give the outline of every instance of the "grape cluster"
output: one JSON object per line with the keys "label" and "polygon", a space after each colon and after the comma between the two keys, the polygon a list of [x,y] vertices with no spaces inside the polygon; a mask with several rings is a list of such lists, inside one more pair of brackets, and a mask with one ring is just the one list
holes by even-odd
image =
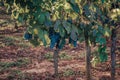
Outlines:
{"label": "grape cluster", "polygon": [[70,19],[68,19],[67,22],[71,24],[72,24],[72,20]]}
{"label": "grape cluster", "polygon": [[32,34],[31,34],[27,32],[24,34],[24,39],[27,40],[33,39],[32,38]]}
{"label": "grape cluster", "polygon": [[75,41],[70,38],[69,39],[69,43],[73,44],[74,47],[78,46],[77,45],[77,40]]}
{"label": "grape cluster", "polygon": [[[60,39],[60,35],[57,33],[56,33],[51,36],[50,37],[51,41],[50,46],[50,48],[52,48],[57,44],[58,46]],[[56,47],[57,47],[57,46],[56,45]]]}
{"label": "grape cluster", "polygon": [[[59,33],[55,32],[53,28],[50,28],[49,31],[49,37],[51,41],[50,44],[50,48],[53,49],[55,47],[59,49],[62,49],[64,46],[66,42],[65,37],[61,37]],[[77,45],[77,39],[76,41],[70,38],[69,37],[69,42],[71,45],[72,43],[75,48]],[[67,35],[66,34],[66,36],[67,36]]]}
{"label": "grape cluster", "polygon": [[[52,28],[49,29],[49,37],[51,41],[50,43],[50,47],[51,49],[55,47],[55,45],[56,45],[56,47],[57,47],[60,41],[60,34],[54,31],[54,29]],[[56,44],[57,44],[57,45]]]}

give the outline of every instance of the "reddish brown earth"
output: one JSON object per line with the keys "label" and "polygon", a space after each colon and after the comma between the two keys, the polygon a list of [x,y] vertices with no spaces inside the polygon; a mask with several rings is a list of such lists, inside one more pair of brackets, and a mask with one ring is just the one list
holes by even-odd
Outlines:
{"label": "reddish brown earth", "polygon": [[[53,59],[51,60],[47,60],[49,59],[45,58],[45,54],[51,53],[49,54],[53,55],[53,51],[48,48],[50,47],[45,47],[41,46],[37,47],[31,47],[23,48],[19,46],[15,45],[8,45],[10,46],[6,46],[0,47],[0,62],[13,62],[20,58],[25,58],[29,60],[29,63],[26,65],[22,65],[21,67],[13,66],[5,70],[1,71],[0,72],[0,80],[57,80],[54,76]],[[59,55],[65,53],[65,54],[70,56],[70,58],[66,59],[60,59],[59,57],[59,76],[58,80],[85,80],[85,47],[84,42],[78,45],[78,47],[74,48],[73,48],[68,45],[65,46],[64,49],[60,51]],[[110,57],[107,62],[97,64],[97,66],[96,67],[92,67],[91,72],[92,70],[92,76],[93,80],[110,80]],[[116,76],[116,80],[119,80],[120,78],[120,40],[118,40],[117,43],[118,48],[116,52],[117,56]],[[18,33],[14,32],[16,33],[7,34],[7,32],[3,34],[0,35],[9,36],[20,37],[24,34],[19,33],[18,31]],[[110,54],[110,43],[109,41],[107,45],[108,47],[108,54]],[[15,70],[18,70],[22,73],[15,73]],[[97,48],[92,47],[92,52],[95,52],[93,51]],[[23,41],[15,41],[15,43],[20,43]],[[1,42],[3,42],[2,39],[4,37],[1,37]],[[28,43],[27,40],[26,43]]]}

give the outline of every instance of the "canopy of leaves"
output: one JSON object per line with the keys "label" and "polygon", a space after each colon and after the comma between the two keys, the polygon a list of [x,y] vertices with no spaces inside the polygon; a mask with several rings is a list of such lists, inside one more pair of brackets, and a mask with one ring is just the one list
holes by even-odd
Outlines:
{"label": "canopy of leaves", "polygon": [[109,37],[110,33],[111,26],[117,26],[114,24],[119,23],[120,19],[120,0],[4,0],[4,4],[7,8],[7,11],[11,11],[12,12],[11,16],[13,19],[17,19],[20,22],[27,22],[28,26],[26,33],[32,34],[32,38],[31,35],[28,39],[34,44],[37,45],[41,44],[40,43],[41,40],[44,44],[45,45],[50,44],[51,48],[55,47],[55,46],[60,48],[60,49],[64,46],[66,37],[67,38],[70,39],[70,43],[71,43],[75,46],[78,40],[79,41],[83,41],[84,39],[84,32],[89,33],[89,44],[94,44],[98,43],[101,45],[105,44],[106,42],[105,36]]}

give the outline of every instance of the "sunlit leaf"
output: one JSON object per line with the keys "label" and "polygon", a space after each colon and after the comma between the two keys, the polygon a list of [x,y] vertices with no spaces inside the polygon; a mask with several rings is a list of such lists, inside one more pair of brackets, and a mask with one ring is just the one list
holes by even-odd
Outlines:
{"label": "sunlit leaf", "polygon": [[101,0],[102,3],[106,2],[104,1],[106,0]]}
{"label": "sunlit leaf", "polygon": [[34,30],[34,34],[38,34],[38,29],[35,28]]}

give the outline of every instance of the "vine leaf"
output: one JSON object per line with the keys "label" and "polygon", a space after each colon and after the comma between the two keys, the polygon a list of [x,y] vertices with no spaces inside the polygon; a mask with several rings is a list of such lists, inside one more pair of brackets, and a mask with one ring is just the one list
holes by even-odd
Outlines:
{"label": "vine leaf", "polygon": [[62,22],[63,26],[67,32],[67,34],[70,34],[71,30],[71,24],[69,22],[65,21]]}
{"label": "vine leaf", "polygon": [[77,41],[78,37],[78,36],[77,33],[78,35],[78,30],[76,26],[74,25],[72,25],[72,28],[70,36],[72,40]]}
{"label": "vine leaf", "polygon": [[44,24],[45,20],[46,20],[45,17],[44,13],[41,13],[39,18],[38,19],[40,24]]}

